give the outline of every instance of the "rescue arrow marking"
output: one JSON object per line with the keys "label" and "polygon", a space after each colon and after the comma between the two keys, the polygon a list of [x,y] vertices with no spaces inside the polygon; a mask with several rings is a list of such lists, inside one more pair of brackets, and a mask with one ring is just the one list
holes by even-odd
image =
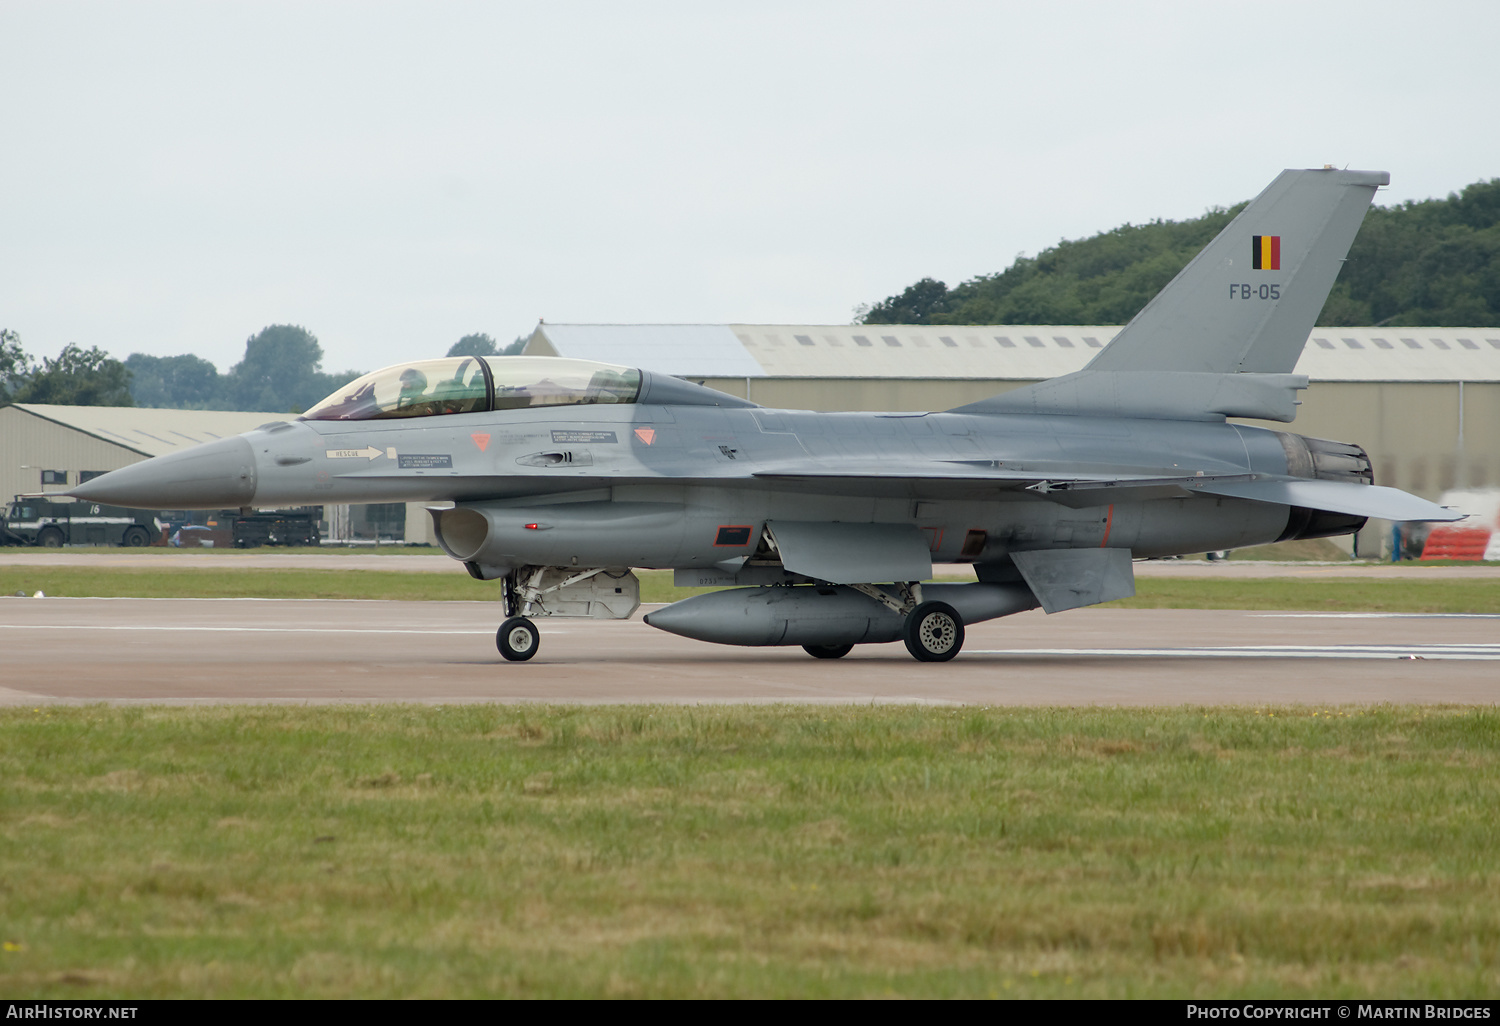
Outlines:
{"label": "rescue arrow marking", "polygon": [[335,449],[325,450],[326,457],[330,459],[365,458],[372,461],[386,454],[384,450],[371,446],[367,446],[362,449]]}
{"label": "rescue arrow marking", "polygon": [[491,436],[487,433],[472,433],[471,438],[481,452],[485,452]]}

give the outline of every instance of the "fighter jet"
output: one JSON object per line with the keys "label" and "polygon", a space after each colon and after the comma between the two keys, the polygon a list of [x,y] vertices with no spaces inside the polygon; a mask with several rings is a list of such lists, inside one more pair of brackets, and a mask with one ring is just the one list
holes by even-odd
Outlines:
{"label": "fighter jet", "polygon": [[[946,661],[960,653],[966,625],[1036,608],[1054,613],[1133,595],[1132,560],[1353,533],[1370,519],[1453,521],[1461,514],[1374,482],[1370,458],[1360,446],[1234,423],[1229,417],[1291,422],[1307,377],[1291,373],[1384,173],[1325,169],[1284,171],[1081,371],[940,413],[830,413],[773,409],[648,370],[561,358],[519,357],[422,360],[378,370],[347,385],[300,417],[111,472],[73,489],[76,498],[127,506],[172,508],[426,501],[442,549],[477,579],[497,582],[504,610],[496,645],[505,660],[528,661],[540,648],[535,619],[553,617],[628,618],[640,604],[635,568],[672,568],[679,585],[726,587],[647,613],[648,625],[701,641],[744,646],[801,646],[815,658],[840,658],[856,645],[901,641],[918,661]],[[935,562],[974,564],[975,584],[927,584]]]}

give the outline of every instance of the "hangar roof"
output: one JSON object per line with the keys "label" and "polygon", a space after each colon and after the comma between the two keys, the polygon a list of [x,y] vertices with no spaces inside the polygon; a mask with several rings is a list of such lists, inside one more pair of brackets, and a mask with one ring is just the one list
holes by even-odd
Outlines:
{"label": "hangar roof", "polygon": [[626,365],[678,376],[702,375],[736,377],[760,377],[767,373],[727,325],[586,325],[541,324],[534,333],[524,352],[534,355],[557,355]]}
{"label": "hangar roof", "polygon": [[[899,325],[561,325],[542,323],[526,345],[526,353],[595,359],[690,377],[969,378],[1039,380],[1080,370],[1121,328],[1117,326],[1036,325],[951,326]],[[1500,381],[1500,328],[1399,328],[1355,327],[1318,329],[1311,333],[1295,371],[1321,381]]]}
{"label": "hangar roof", "polygon": [[183,450],[199,443],[233,436],[279,418],[276,414],[261,412],[211,411],[16,403],[15,408],[118,445],[147,456],[155,456]]}

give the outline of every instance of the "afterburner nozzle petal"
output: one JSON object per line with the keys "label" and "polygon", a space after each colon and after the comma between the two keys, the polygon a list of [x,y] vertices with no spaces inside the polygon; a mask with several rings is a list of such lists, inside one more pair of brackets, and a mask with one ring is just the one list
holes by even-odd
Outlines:
{"label": "afterburner nozzle petal", "polygon": [[244,437],[232,437],[200,445],[186,451],[159,456],[108,473],[70,489],[69,494],[80,500],[139,508],[158,509],[162,508],[209,509],[249,505],[255,495],[257,479],[254,450]]}

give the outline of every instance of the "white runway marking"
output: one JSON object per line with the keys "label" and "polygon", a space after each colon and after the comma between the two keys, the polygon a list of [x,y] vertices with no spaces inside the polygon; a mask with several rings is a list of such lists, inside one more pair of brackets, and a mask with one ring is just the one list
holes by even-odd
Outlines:
{"label": "white runway marking", "polygon": [[0,624],[0,629],[37,630],[86,630],[181,632],[230,632],[349,634],[404,634],[427,635],[439,634],[462,635],[491,635],[492,630],[417,629],[380,628],[376,629],[214,626],[132,625],[22,625]]}
{"label": "white runway marking", "polygon": [[966,654],[977,655],[1163,658],[1211,658],[1234,659],[1261,658],[1488,660],[1500,660],[1500,644],[1471,644],[1464,645],[1247,646],[1241,647],[1077,649],[1026,649],[966,650]]}
{"label": "white runway marking", "polygon": [[1430,613],[1345,612],[1338,613],[1252,613],[1251,616],[1262,618],[1346,619],[1493,619],[1500,620],[1500,614]]}

